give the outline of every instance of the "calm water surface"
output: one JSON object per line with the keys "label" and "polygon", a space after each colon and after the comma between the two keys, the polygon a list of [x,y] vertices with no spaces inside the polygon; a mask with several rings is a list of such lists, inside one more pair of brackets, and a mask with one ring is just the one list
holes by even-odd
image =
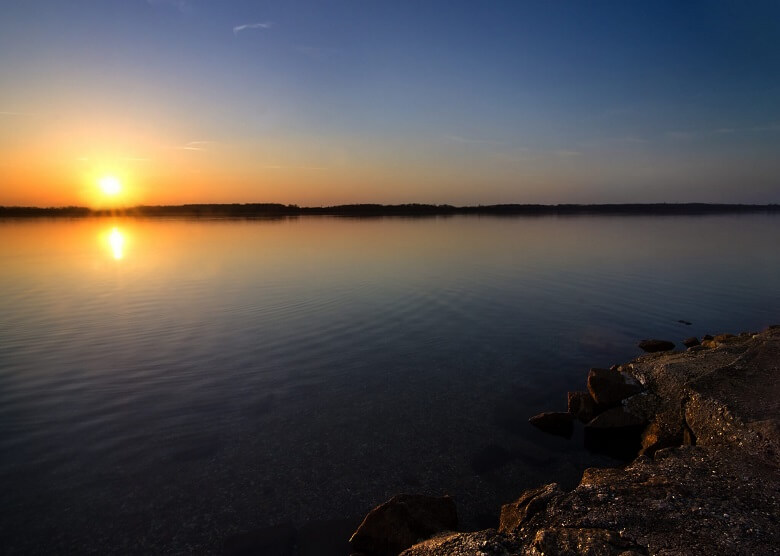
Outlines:
{"label": "calm water surface", "polygon": [[691,217],[594,217],[370,219],[311,218],[241,221],[99,219],[0,221],[0,553],[218,551],[228,535],[285,522],[299,528],[328,519],[354,519],[398,491],[454,495],[465,527],[487,526],[496,521],[499,504],[513,499],[525,488],[556,480],[572,487],[584,467],[614,463],[584,450],[579,432],[571,441],[543,435],[527,424],[527,417],[543,410],[565,410],[565,390],[582,389],[587,368],[622,362],[639,354],[635,341],[649,336],[679,341],[690,335],[758,329],[780,321],[780,217],[765,215]]}

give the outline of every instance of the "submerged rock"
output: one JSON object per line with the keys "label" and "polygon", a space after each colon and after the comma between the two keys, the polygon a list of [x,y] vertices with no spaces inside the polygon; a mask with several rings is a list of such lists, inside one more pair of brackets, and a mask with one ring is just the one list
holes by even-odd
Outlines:
{"label": "submerged rock", "polygon": [[573,417],[571,413],[557,412],[546,412],[534,416],[529,419],[529,422],[541,430],[548,433],[570,438],[573,432]]}
{"label": "submerged rock", "polygon": [[437,497],[407,494],[400,494],[370,511],[349,541],[352,549],[367,556],[395,556],[407,548],[440,532],[457,529],[457,514],[454,502],[449,496]]}
{"label": "submerged rock", "polygon": [[675,344],[672,342],[663,340],[653,339],[646,339],[639,342],[638,347],[644,351],[650,353],[666,351],[674,350]]}

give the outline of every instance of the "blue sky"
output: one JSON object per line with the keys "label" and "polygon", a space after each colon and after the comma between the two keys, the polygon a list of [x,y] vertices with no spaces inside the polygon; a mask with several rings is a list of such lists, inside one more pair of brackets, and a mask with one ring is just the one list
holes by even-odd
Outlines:
{"label": "blue sky", "polygon": [[[61,158],[60,172],[68,172],[66,160],[97,161],[106,168],[120,160],[146,161],[144,168],[125,168],[150,200],[273,201],[315,204],[346,202],[443,202],[459,204],[506,202],[654,202],[659,201],[780,202],[780,2],[268,2],[185,0],[29,0],[5,3],[0,24],[0,166],[9,168],[6,204],[26,198],[22,188],[35,174],[36,154],[45,165]],[[74,181],[50,171],[45,175],[65,196]],[[180,183],[190,180],[198,186],[183,191]],[[199,156],[182,159],[174,148]]]}

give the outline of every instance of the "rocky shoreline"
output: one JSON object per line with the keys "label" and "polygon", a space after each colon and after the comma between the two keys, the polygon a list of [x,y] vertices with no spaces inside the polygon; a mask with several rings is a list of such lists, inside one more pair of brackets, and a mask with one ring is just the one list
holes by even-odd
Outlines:
{"label": "rocky shoreline", "polygon": [[568,411],[545,413],[531,418],[532,423],[553,434],[570,436],[575,418],[585,422],[585,443],[592,449],[630,457],[634,461],[622,468],[588,468],[576,488],[567,493],[554,483],[526,491],[515,501],[502,507],[499,528],[475,532],[458,532],[455,505],[451,499],[402,494],[371,511],[350,540],[354,553],[366,556],[400,554],[404,556],[588,554],[597,555],[732,554],[780,554],[780,325],[758,333],[726,334],[685,339],[686,351],[669,351],[674,345],[653,339],[639,346],[651,353],[610,369],[590,369],[586,390],[568,393]]}

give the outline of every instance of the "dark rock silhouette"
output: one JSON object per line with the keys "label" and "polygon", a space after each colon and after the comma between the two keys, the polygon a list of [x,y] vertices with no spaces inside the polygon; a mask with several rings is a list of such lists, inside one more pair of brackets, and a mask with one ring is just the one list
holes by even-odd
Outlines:
{"label": "dark rock silhouette", "polygon": [[642,386],[634,379],[616,370],[610,369],[591,368],[587,378],[587,387],[590,394],[597,404],[608,407],[616,405],[621,401],[642,391]]}
{"label": "dark rock silhouette", "polygon": [[695,346],[700,345],[698,338],[694,337],[689,337],[684,340],[683,339],[683,344],[687,347],[691,347]]}
{"label": "dark rock silhouette", "polygon": [[457,514],[455,504],[449,496],[439,497],[405,494],[400,494],[370,511],[349,541],[352,549],[367,556],[395,556],[405,549],[441,531],[449,531],[457,529]]}
{"label": "dark rock silhouette", "polygon": [[584,433],[585,447],[593,451],[610,455],[619,459],[630,460],[634,458],[641,447],[641,436],[646,424],[646,420],[625,410],[621,405],[610,409],[600,414],[585,426]]}
{"label": "dark rock silhouette", "polygon": [[565,412],[546,412],[534,416],[529,419],[530,423],[545,432],[569,438],[571,437],[573,430],[573,417],[571,413]]}
{"label": "dark rock silhouette", "polygon": [[584,423],[591,421],[597,414],[603,411],[606,407],[600,405],[596,402],[588,391],[576,391],[567,393],[567,407],[568,411],[574,417]]}

